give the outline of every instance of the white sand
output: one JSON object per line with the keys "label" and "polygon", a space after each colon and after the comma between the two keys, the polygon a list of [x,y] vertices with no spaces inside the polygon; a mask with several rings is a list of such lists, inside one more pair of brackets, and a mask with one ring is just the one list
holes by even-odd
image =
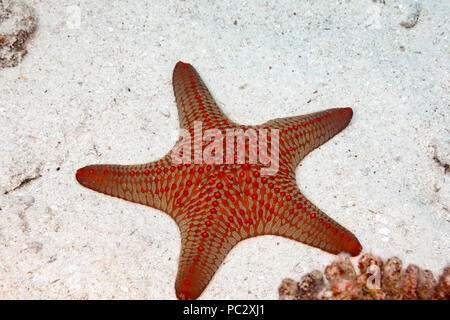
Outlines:
{"label": "white sand", "polygon": [[[449,4],[447,0],[423,1],[418,24],[408,30],[398,24],[406,19],[408,1],[386,1],[386,5],[365,1],[291,1],[256,3],[249,1],[243,6],[237,1],[107,1],[29,0],[39,17],[39,28],[24,60],[18,67],[0,70],[0,298],[108,298],[173,299],[180,240],[177,225],[163,212],[100,194],[82,187],[74,179],[76,168],[93,163],[133,164],[156,160],[170,150],[178,136],[178,117],[171,86],[172,67],[180,60],[194,64],[227,115],[240,123],[255,124],[279,117],[298,115],[334,107],[351,106],[356,114],[347,129],[305,159],[297,171],[300,189],[320,208],[356,234],[365,250],[386,258],[396,255],[407,264],[412,263],[439,273],[450,260],[449,214],[450,196],[449,176],[433,157],[449,164]],[[324,268],[335,256],[284,238],[265,236],[241,242],[229,255],[201,297],[205,299],[276,299],[278,286],[284,277],[298,279],[306,272]],[[39,177],[16,189],[25,178]]]}

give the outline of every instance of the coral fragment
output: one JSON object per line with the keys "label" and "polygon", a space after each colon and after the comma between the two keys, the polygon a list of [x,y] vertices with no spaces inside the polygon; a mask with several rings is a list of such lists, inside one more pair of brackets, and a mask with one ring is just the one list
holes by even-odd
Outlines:
{"label": "coral fragment", "polygon": [[27,52],[27,44],[37,28],[37,21],[33,9],[19,1],[6,1],[0,0],[0,68],[13,67],[17,66],[20,63]]}
{"label": "coral fragment", "polygon": [[[359,275],[355,270],[349,256],[341,253],[336,261],[325,268],[324,277],[320,271],[316,270],[303,276],[298,283],[291,279],[285,279],[279,289],[279,298],[285,300],[428,300],[432,299],[441,300],[450,300],[450,266],[446,267],[441,277],[436,281],[432,272],[428,270],[424,270],[415,265],[410,265],[403,271],[402,262],[398,257],[392,257],[384,263],[382,259],[370,254],[363,254],[358,262]],[[323,281],[325,276],[327,283]]]}

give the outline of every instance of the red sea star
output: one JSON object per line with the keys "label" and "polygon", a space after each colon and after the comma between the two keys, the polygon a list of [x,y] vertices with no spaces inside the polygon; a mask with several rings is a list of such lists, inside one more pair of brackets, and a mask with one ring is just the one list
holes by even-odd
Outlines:
{"label": "red sea star", "polygon": [[[198,74],[191,65],[178,62],[173,72],[173,85],[182,129],[193,135],[196,121],[202,121],[204,127],[217,129],[223,133],[228,129],[260,129],[279,130],[279,144],[272,141],[270,135],[267,139],[270,151],[279,151],[279,169],[275,174],[265,176],[259,172],[263,166],[260,161],[251,165],[248,154],[243,164],[186,163],[175,164],[169,154],[157,161],[139,165],[91,165],[78,170],[75,178],[84,186],[99,192],[156,208],[166,212],[173,218],[180,228],[182,245],[175,288],[178,299],[195,299],[201,294],[230,250],[240,241],[254,236],[271,234],[286,237],[335,254],[347,252],[354,256],[360,253],[361,245],[353,234],[335,222],[304,197],[297,187],[295,170],[300,161],[311,151],[327,141],[346,127],[350,121],[353,113],[351,108],[331,109],[307,115],[273,120],[259,126],[246,126],[235,124],[222,113]],[[200,153],[208,147],[208,141],[201,141]]]}

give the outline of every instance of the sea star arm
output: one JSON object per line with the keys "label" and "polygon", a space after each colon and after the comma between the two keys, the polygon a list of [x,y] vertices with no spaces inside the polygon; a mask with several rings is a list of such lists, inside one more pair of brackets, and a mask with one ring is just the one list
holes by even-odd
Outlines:
{"label": "sea star arm", "polygon": [[354,256],[358,255],[362,248],[355,235],[339,224],[324,213],[305,197],[298,189],[294,176],[290,179],[286,179],[284,184],[279,182],[277,185],[283,185],[280,189],[288,195],[285,197],[281,197],[276,207],[277,211],[278,219],[268,222],[267,233],[286,237],[326,251],[333,254],[337,254],[342,252],[346,252]]}
{"label": "sea star arm", "polygon": [[201,121],[204,129],[222,129],[227,128],[234,123],[228,119],[218,106],[206,86],[193,66],[182,62],[178,62],[175,67],[173,74],[173,83],[174,93],[178,109],[181,127],[192,132],[194,125],[194,121]]}
{"label": "sea star arm", "polygon": [[[220,266],[228,253],[238,241],[231,237],[221,237],[220,231],[216,230],[219,226],[211,226],[205,231],[200,224],[189,228],[188,224],[184,228],[180,225],[181,233],[181,250],[178,271],[175,286],[176,294],[179,299],[196,299],[204,290],[217,270]],[[201,221],[202,225],[205,222]]]}
{"label": "sea star arm", "polygon": [[171,163],[169,155],[157,161],[140,165],[116,165],[110,164],[90,165],[77,170],[76,175],[77,181],[82,185],[93,190],[112,196],[153,207],[170,213],[172,211],[173,201],[176,191],[172,186],[178,186],[183,176],[184,170],[180,170]]}
{"label": "sea star arm", "polygon": [[259,128],[278,129],[280,134],[279,145],[280,163],[290,164],[288,168],[284,168],[286,171],[295,170],[300,161],[311,151],[325,143],[345,128],[349,123],[353,114],[352,108],[334,108],[306,115],[283,118],[271,120],[257,127]]}

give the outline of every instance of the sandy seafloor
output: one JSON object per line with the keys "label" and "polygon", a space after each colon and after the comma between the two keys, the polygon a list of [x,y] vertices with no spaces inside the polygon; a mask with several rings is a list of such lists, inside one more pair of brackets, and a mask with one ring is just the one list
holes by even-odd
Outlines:
{"label": "sandy seafloor", "polygon": [[[356,234],[365,251],[386,258],[397,255],[407,264],[412,263],[431,270],[437,275],[450,260],[450,184],[443,166],[449,162],[449,4],[447,0],[422,1],[418,24],[409,30],[398,24],[406,18],[408,1],[387,0],[385,5],[364,1],[97,1],[28,0],[39,18],[39,28],[29,47],[29,53],[18,67],[0,70],[0,298],[115,299],[175,299],[174,287],[180,246],[180,235],[175,222],[161,211],[103,195],[80,186],[73,177],[77,168],[94,163],[134,164],[155,160],[167,153],[177,140],[179,127],[171,80],[174,64],[180,60],[194,65],[227,115],[235,121],[245,124],[258,124],[274,118],[298,115],[330,108],[351,106],[355,112],[352,122],[342,133],[306,157],[297,170],[299,189],[326,213]],[[281,237],[265,236],[242,241],[230,253],[200,298],[205,299],[277,299],[280,281],[287,277],[298,280],[307,272],[323,268],[335,259],[333,255]],[[20,186],[25,179],[33,180]]]}

